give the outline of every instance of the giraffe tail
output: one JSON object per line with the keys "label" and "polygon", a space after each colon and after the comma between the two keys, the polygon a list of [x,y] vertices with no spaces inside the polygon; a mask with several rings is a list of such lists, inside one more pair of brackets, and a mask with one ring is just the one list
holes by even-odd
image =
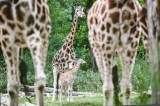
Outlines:
{"label": "giraffe tail", "polygon": [[27,65],[25,61],[23,59],[23,55],[22,57],[23,51],[22,49],[21,51],[21,55],[19,67],[20,73],[20,81],[24,88],[25,95],[27,100],[31,103],[32,103],[30,99],[27,97],[27,93],[28,87],[26,86],[27,82]]}
{"label": "giraffe tail", "polygon": [[118,77],[118,69],[117,65],[114,65],[112,68],[112,73],[113,79],[112,79],[114,87],[114,100],[115,106],[120,106],[119,93],[120,89]]}

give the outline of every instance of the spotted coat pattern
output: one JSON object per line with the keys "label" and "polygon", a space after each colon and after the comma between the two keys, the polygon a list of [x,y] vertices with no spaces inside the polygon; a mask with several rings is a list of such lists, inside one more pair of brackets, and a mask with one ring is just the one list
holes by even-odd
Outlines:
{"label": "spotted coat pattern", "polygon": [[0,41],[3,52],[4,57],[7,65],[7,75],[8,81],[7,88],[10,98],[10,106],[18,106],[18,97],[20,86],[18,71],[19,61],[18,62],[19,56],[19,48],[21,48],[28,47],[31,53],[34,65],[35,73],[35,91],[37,102],[37,106],[42,106],[44,105],[43,100],[43,90],[45,86],[45,82],[46,76],[45,78],[44,70],[47,52],[48,44],[48,38],[51,31],[51,26],[50,22],[49,11],[47,3],[47,0],[0,0]]}
{"label": "spotted coat pattern", "polygon": [[130,96],[132,88],[131,80],[131,76],[137,52],[137,48],[139,43],[139,38],[140,38],[139,34],[140,30],[138,19],[138,15],[141,8],[137,0],[97,0],[93,5],[90,10],[89,10],[87,19],[89,31],[88,40],[89,38],[90,45],[93,51],[94,56],[96,60],[103,82],[104,106],[113,105],[113,87],[112,76],[113,56],[114,52],[117,52],[120,58],[121,63],[122,67],[122,74],[120,86],[121,86],[121,91],[123,94],[123,104],[125,105],[129,105],[130,103]]}

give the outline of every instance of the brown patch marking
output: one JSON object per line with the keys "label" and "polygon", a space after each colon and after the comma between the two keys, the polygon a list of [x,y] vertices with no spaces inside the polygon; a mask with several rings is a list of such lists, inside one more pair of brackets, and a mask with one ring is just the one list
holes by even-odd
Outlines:
{"label": "brown patch marking", "polygon": [[113,12],[115,13],[111,13],[109,16],[112,20],[113,24],[120,22],[119,21],[119,14],[120,16],[119,12]]}

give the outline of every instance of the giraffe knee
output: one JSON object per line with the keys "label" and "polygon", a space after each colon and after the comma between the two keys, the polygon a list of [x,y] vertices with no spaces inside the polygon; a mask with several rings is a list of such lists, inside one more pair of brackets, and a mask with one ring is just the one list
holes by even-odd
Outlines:
{"label": "giraffe knee", "polygon": [[131,93],[131,89],[130,88],[126,88],[125,91],[125,96],[126,94],[125,98],[128,99],[129,99]]}
{"label": "giraffe knee", "polygon": [[110,90],[106,90],[104,91],[105,97],[107,100],[108,100],[111,94],[111,91]]}
{"label": "giraffe knee", "polygon": [[16,92],[12,91],[8,91],[10,98],[14,98],[18,97]]}
{"label": "giraffe knee", "polygon": [[40,84],[45,84],[46,78],[46,74],[45,76],[44,72],[42,72],[38,74],[37,73],[35,83]]}
{"label": "giraffe knee", "polygon": [[108,87],[104,87],[103,90],[104,95],[106,99],[107,100],[111,98],[112,98],[113,94],[113,87],[109,86]]}
{"label": "giraffe knee", "polygon": [[39,86],[38,89],[40,92],[43,92],[44,88],[43,84],[42,86]]}
{"label": "giraffe knee", "polygon": [[15,85],[9,85],[8,87],[8,91],[10,98],[17,98],[19,93],[19,85],[17,84]]}
{"label": "giraffe knee", "polygon": [[130,95],[132,90],[132,86],[131,83],[126,84],[128,83],[121,85],[121,90],[123,94],[123,96],[125,100],[129,100],[130,99]]}
{"label": "giraffe knee", "polygon": [[36,78],[35,85],[35,89],[36,89],[41,92],[43,92],[43,90],[45,86],[46,82],[46,78],[45,77],[41,77],[37,79]]}
{"label": "giraffe knee", "polygon": [[130,80],[121,80],[120,87],[121,85],[121,90],[123,91],[127,91],[125,90],[128,89],[132,90],[132,85]]}

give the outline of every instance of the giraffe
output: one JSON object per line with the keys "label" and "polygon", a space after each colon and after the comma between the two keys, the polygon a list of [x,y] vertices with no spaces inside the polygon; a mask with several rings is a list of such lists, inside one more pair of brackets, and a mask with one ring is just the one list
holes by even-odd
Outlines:
{"label": "giraffe", "polygon": [[122,75],[120,85],[121,91],[123,95],[123,104],[125,105],[129,105],[130,103],[130,96],[132,88],[131,80],[131,76],[137,53],[137,49],[139,42],[140,29],[139,27],[138,16],[139,12],[141,9],[141,7],[137,0],[97,0],[93,5],[89,11],[88,13],[87,20],[89,30],[88,34],[88,38],[95,58],[97,63],[100,74],[103,81],[103,88],[102,86],[104,97],[104,101],[103,105],[105,106],[109,105],[113,105],[113,87],[112,76],[113,56],[114,52],[117,52],[120,58],[121,63],[122,67]]}
{"label": "giraffe", "polygon": [[74,66],[73,68],[68,71],[64,73],[62,73],[61,72],[59,81],[60,95],[59,100],[61,103],[62,99],[62,89],[66,92],[67,89],[68,91],[68,96],[67,101],[73,101],[72,93],[73,89],[73,85],[76,74],[80,66],[80,64],[84,64],[86,62],[82,59],[78,59],[78,60]]}
{"label": "giraffe", "polygon": [[8,81],[7,85],[7,89],[10,99],[10,106],[18,106],[18,97],[20,86],[19,76],[18,72],[19,58],[19,48],[21,48],[28,47],[31,53],[32,59],[33,59],[35,74],[35,85],[34,83],[37,105],[38,106],[44,106],[43,95],[43,91],[45,86],[46,78],[44,71],[46,58],[47,54],[48,44],[48,38],[51,31],[51,21],[49,15],[49,9],[47,4],[47,0],[0,0],[0,40],[1,46],[5,60],[7,67],[7,77]]}
{"label": "giraffe", "polygon": [[56,96],[56,86],[58,87],[57,83],[58,81],[58,76],[59,72],[62,73],[70,69],[72,69],[75,63],[75,53],[73,47],[73,41],[76,34],[76,27],[78,19],[79,16],[81,18],[85,16],[84,12],[83,11],[83,7],[79,4],[74,7],[74,9],[75,11],[72,24],[71,30],[60,50],[55,54],[53,59],[52,61],[52,65],[54,80],[54,87],[53,96],[52,100],[54,101]]}

